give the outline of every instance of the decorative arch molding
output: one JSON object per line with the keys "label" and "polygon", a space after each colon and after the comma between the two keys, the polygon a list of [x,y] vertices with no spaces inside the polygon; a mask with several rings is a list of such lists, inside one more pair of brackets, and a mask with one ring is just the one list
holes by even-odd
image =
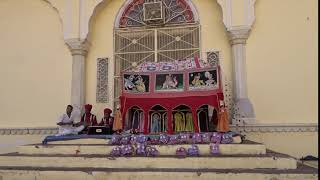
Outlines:
{"label": "decorative arch molding", "polygon": [[[174,19],[183,16],[185,21],[183,22],[191,23],[195,22],[199,22],[199,18],[197,10],[195,6],[192,2],[191,0],[161,0],[164,4],[165,10],[169,12],[169,16],[168,14],[169,21]],[[141,17],[143,3],[147,2],[145,1],[147,0],[127,0],[122,6],[119,11],[117,15],[114,23],[114,27],[116,28],[131,27],[135,27],[135,25],[130,25],[130,18],[129,20],[128,16],[130,13],[135,12]],[[175,8],[177,7],[182,9],[183,10],[181,14],[180,15],[176,12],[170,13],[171,12],[173,7]],[[144,25],[143,21],[138,22],[138,24]],[[170,25],[170,22],[166,22],[169,23]]]}
{"label": "decorative arch molding", "polygon": [[[66,40],[73,39],[77,39],[84,40],[88,38],[90,27],[90,21],[95,14],[96,11],[100,12],[99,11],[100,7],[107,2],[111,0],[95,0],[91,2],[89,4],[87,0],[78,0],[77,4],[78,2],[79,9],[74,9],[70,0],[65,0],[65,4],[63,5],[57,0],[44,0],[42,1],[46,2],[51,5],[51,7],[57,11],[59,15],[61,22],[63,26],[64,39]],[[79,26],[75,27],[71,27],[74,23],[71,21],[73,20],[72,15],[73,11],[79,12],[78,16],[79,22]],[[78,36],[76,36],[72,35],[71,31],[79,31]],[[73,29],[76,28],[78,29]]]}
{"label": "decorative arch molding", "polygon": [[[79,17],[80,21],[79,30],[79,37],[70,37],[69,33],[71,24],[71,19],[68,14],[72,11],[72,7],[66,6],[63,14],[62,15],[63,9],[58,5],[57,0],[44,0],[42,1],[49,3],[54,10],[58,12],[61,21],[63,25],[64,39],[76,38],[83,39],[87,39],[90,34],[90,23],[94,18],[103,8],[105,4],[111,0],[95,0],[89,7],[85,7],[86,0],[79,0]],[[223,22],[227,30],[228,30],[233,26],[232,21],[232,0],[216,0],[220,6],[222,10],[223,18]],[[257,0],[245,0],[245,4],[244,8],[246,8],[245,15],[246,19],[245,26],[249,26],[251,28],[253,24],[255,19],[254,10],[254,6]],[[131,4],[145,0],[127,0],[122,6],[119,11],[114,23],[114,27],[119,27],[121,18],[128,8],[130,4]],[[189,7],[193,14],[194,21],[196,22],[200,21],[196,7],[193,5],[192,0],[176,0],[182,2]],[[90,10],[86,13],[83,12],[87,10],[84,8],[88,8]]]}
{"label": "decorative arch molding", "polygon": [[[69,36],[70,28],[71,22],[71,18],[69,18],[66,14],[72,11],[68,10],[64,13],[62,13],[63,11],[62,7],[57,3],[57,0],[42,0],[47,3],[52,7],[50,8],[52,8],[56,11],[59,17],[59,19],[62,25],[62,29],[64,40],[67,40]],[[70,25],[68,25],[69,23]]]}
{"label": "decorative arch molding", "polygon": [[[108,4],[112,0],[91,0],[95,3],[90,3],[86,0],[80,0],[74,1],[80,6],[72,6],[71,1],[65,1],[64,5],[59,4],[57,0],[44,0],[49,3],[58,11],[63,24],[64,39],[67,45],[68,45],[73,56],[73,67],[79,67],[74,69],[73,70],[72,81],[74,84],[72,87],[71,99],[72,103],[80,107],[84,104],[84,95],[85,83],[84,74],[85,58],[90,42],[90,23]],[[230,43],[232,47],[233,61],[242,63],[241,65],[234,63],[234,66],[237,65],[239,70],[234,73],[237,79],[241,80],[233,83],[238,90],[234,93],[239,96],[236,104],[241,112],[247,116],[245,120],[254,122],[255,116],[252,105],[247,96],[246,90],[245,65],[245,53],[244,49],[246,40],[248,37],[254,21],[254,5],[257,0],[243,0],[244,4],[246,21],[240,26],[233,26],[232,22],[232,18],[235,14],[232,15],[232,0],[216,0],[221,7],[222,8],[223,20],[230,39]],[[192,0],[175,0],[175,2],[184,2],[184,6],[187,7],[188,11],[192,13],[194,22],[199,21],[198,14],[195,7],[192,3]],[[128,4],[135,2],[143,2],[146,0],[127,0],[120,10],[116,19],[116,23],[120,25],[120,20],[124,13],[128,8]],[[76,15],[79,18],[71,18],[70,12],[75,11],[80,12]],[[75,20],[79,21],[79,26],[73,26],[73,21]],[[172,1],[170,0],[162,0],[165,1]]]}
{"label": "decorative arch molding", "polygon": [[[64,21],[62,16],[61,15],[61,11],[60,13],[59,8],[58,6],[54,0],[42,0],[49,5],[58,15],[60,21],[62,25],[63,25]],[[63,26],[61,27],[64,29]]]}
{"label": "decorative arch molding", "polygon": [[[217,0],[217,2],[220,6],[222,10],[223,20],[223,22],[227,30],[228,30],[234,26],[232,19],[234,19],[231,17],[236,16],[236,15],[232,13],[232,0]],[[255,20],[255,18],[254,7],[257,0],[245,0],[245,3],[243,7],[244,8],[245,15],[244,13],[245,19],[245,20],[242,25],[243,26],[247,26],[251,28]]]}

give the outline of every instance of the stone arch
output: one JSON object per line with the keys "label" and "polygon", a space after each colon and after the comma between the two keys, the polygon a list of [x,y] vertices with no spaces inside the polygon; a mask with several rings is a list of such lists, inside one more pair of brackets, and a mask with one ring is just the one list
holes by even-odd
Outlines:
{"label": "stone arch", "polygon": [[66,29],[65,25],[66,23],[66,19],[62,16],[61,11],[58,6],[54,0],[40,0],[48,4],[57,14],[59,18],[59,20],[61,24],[61,31],[63,32],[63,36],[66,41],[67,35],[66,37],[67,32],[66,34]]}
{"label": "stone arch", "polygon": [[[232,18],[231,16],[230,5],[232,2],[231,0],[216,0],[218,6],[220,6],[222,11],[222,15],[221,22],[223,22],[225,26],[225,29],[228,33],[230,40],[232,48],[234,46],[233,42],[238,42],[238,40],[246,39],[248,35],[248,32],[247,35],[243,37],[245,38],[238,38],[238,36],[237,35],[243,31],[245,31],[244,33],[251,29],[251,26],[253,22],[254,18],[254,5],[256,1],[257,0],[250,0],[246,1],[248,7],[247,8],[251,10],[246,14],[246,18],[252,21],[248,21],[248,22],[252,22],[250,25],[250,23],[240,27],[236,27],[232,26],[232,20],[229,24],[224,21],[225,18],[230,16]],[[90,42],[90,35],[91,35],[90,31],[94,20],[98,15],[111,0],[98,0],[95,5],[91,14],[85,19],[87,21],[84,23],[91,23],[88,27],[88,33],[87,38]],[[255,115],[251,112],[249,112],[249,116],[252,117]],[[232,57],[230,58],[234,58],[238,61],[239,57]],[[246,84],[241,82],[237,84],[243,84],[243,86],[246,86]],[[129,3],[133,1],[134,0],[128,0]],[[185,1],[191,2],[191,0],[187,0]],[[249,108],[250,109],[252,109],[251,104]],[[239,61],[242,61],[241,58]],[[232,75],[235,76],[239,76],[237,75]],[[219,20],[220,22],[220,18],[219,16]],[[249,18],[247,17],[251,17],[251,19]],[[240,105],[238,106],[242,106],[244,105]],[[120,14],[119,11],[118,14]],[[115,21],[114,24],[116,23]],[[249,103],[244,103],[247,104]]]}

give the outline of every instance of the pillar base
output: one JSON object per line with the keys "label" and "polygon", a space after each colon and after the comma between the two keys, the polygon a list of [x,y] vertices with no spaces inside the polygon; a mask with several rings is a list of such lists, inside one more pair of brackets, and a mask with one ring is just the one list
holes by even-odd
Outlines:
{"label": "pillar base", "polygon": [[253,106],[251,102],[248,98],[243,98],[239,99],[236,99],[234,105],[234,115],[232,119],[232,124],[242,125],[247,124],[251,124],[255,123],[256,118]]}

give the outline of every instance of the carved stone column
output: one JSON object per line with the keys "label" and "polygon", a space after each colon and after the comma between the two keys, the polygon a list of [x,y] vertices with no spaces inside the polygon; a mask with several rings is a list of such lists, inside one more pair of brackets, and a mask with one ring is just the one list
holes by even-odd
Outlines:
{"label": "carved stone column", "polygon": [[[247,88],[246,65],[246,48],[245,50],[246,41],[249,35],[250,31],[250,27],[244,26],[240,26],[236,27],[231,27],[228,31],[229,39],[231,44],[232,50],[233,72],[233,78],[234,108],[234,112],[237,116],[237,119],[232,120],[242,120],[246,123],[255,123],[255,115],[253,106],[247,95]],[[233,124],[237,124],[240,122],[233,122]]]}
{"label": "carved stone column", "polygon": [[89,45],[88,41],[84,40],[76,39],[67,39],[65,41],[69,48],[71,52],[73,58],[72,61],[72,76],[71,97],[71,103],[74,107],[75,110],[77,110],[81,111],[83,106],[85,102],[85,58],[87,54],[89,46]]}

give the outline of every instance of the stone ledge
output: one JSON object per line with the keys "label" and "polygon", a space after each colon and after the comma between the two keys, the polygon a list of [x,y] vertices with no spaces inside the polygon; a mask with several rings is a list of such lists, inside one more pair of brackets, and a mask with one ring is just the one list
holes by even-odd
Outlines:
{"label": "stone ledge", "polygon": [[252,132],[318,132],[318,124],[314,123],[306,123],[286,124],[282,124],[278,123],[280,124],[256,124],[238,125],[240,126],[235,125],[231,125],[231,130],[233,131]]}
{"label": "stone ledge", "polygon": [[315,172],[307,173],[301,173],[294,171],[292,172],[273,170],[269,173],[266,173],[261,170],[248,171],[244,170],[237,171],[235,172],[229,169],[209,172],[203,172],[198,170],[188,171],[182,171],[174,169],[174,171],[151,171],[153,170],[145,171],[141,171],[134,169],[134,171],[120,171],[117,169],[107,169],[109,170],[101,169],[85,169],[73,170],[60,168],[60,169],[51,168],[47,170],[41,168],[34,170],[28,170],[18,167],[16,171],[15,168],[4,170],[0,170],[0,178],[1,176],[5,179],[25,180],[26,179],[53,179],[66,180],[75,179],[79,180],[98,179],[112,179],[135,180],[165,180],[177,180],[181,179],[186,180],[191,180],[195,179],[200,180],[217,179],[240,180],[246,180],[251,179],[260,180],[264,179],[273,180],[317,180],[319,175]]}
{"label": "stone ledge", "polygon": [[[231,125],[230,127],[232,131],[253,132],[318,132],[318,124],[314,123],[308,123],[282,124],[278,123],[280,124],[248,124],[244,126],[242,125]],[[0,135],[48,135],[57,134],[58,132],[58,128],[56,127],[43,127],[35,128],[28,127],[24,128],[0,128]]]}
{"label": "stone ledge", "polygon": [[213,173],[252,173],[275,174],[313,174],[318,175],[318,169],[298,163],[296,169],[284,169],[286,170],[280,169],[214,169],[210,168],[202,169],[201,168],[194,170],[195,169],[181,168],[172,169],[168,168],[94,168],[90,167],[80,168],[70,167],[72,168],[64,167],[43,167],[21,166],[0,166],[0,172],[9,171],[32,171],[36,172],[45,171],[54,171],[70,172],[74,171],[79,172],[101,172],[105,173],[120,172],[124,173],[125,172],[131,173],[140,172],[149,172],[153,173],[158,172],[171,173],[169,172],[178,173],[190,172]]}
{"label": "stone ledge", "polygon": [[[110,154],[112,150],[115,146],[107,145],[63,145],[34,145],[18,146],[18,152],[22,154],[35,155],[53,155],[57,154],[62,155],[71,155],[78,154],[76,155],[95,154],[99,154],[105,157]],[[266,149],[265,145],[261,144],[220,144],[219,147],[221,155],[259,155],[266,154]],[[159,151],[160,155],[176,155],[176,148],[183,147],[187,149],[192,145],[188,144],[180,144],[178,145],[166,145],[168,146],[160,145],[151,145]],[[199,152],[200,150],[200,155],[210,155],[210,144],[198,144]]]}
{"label": "stone ledge", "polygon": [[257,169],[261,168],[272,169],[297,169],[297,163],[295,159],[288,157],[262,156],[264,155],[256,156],[249,155],[241,156],[234,156],[212,157],[205,156],[181,158],[173,157],[157,157],[153,158],[147,157],[127,157],[107,158],[106,156],[98,157],[90,157],[80,156],[72,157],[46,156],[28,156],[24,155],[18,156],[10,156],[0,156],[0,166],[21,166],[44,167],[53,167],[82,168],[86,167],[99,168],[165,168],[175,169],[177,168],[202,169],[231,169],[235,168],[248,169]]}
{"label": "stone ledge", "polygon": [[58,128],[56,127],[45,127],[33,128],[29,128],[25,127],[27,128],[0,128],[0,135],[48,135],[57,134],[58,132]]}

